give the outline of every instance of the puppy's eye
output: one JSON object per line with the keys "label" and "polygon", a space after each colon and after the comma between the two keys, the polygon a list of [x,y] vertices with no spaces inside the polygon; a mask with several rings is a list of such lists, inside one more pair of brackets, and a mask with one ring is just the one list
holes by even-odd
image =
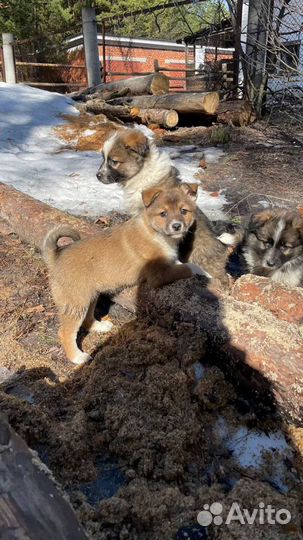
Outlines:
{"label": "puppy's eye", "polygon": [[269,238],[270,239],[264,240],[260,240],[262,244],[262,247],[267,248],[272,247],[274,242],[273,241],[273,240]]}
{"label": "puppy's eye", "polygon": [[282,244],[281,243],[280,248],[282,251],[286,251],[293,248],[293,246],[289,244]]}
{"label": "puppy's eye", "polygon": [[159,215],[163,218],[167,217],[167,211],[162,211],[162,213],[161,211]]}
{"label": "puppy's eye", "polygon": [[109,164],[113,166],[117,166],[119,163],[120,162],[111,158],[108,159]]}
{"label": "puppy's eye", "polygon": [[185,208],[181,208],[180,211],[180,213],[183,215],[187,215],[185,214],[189,213],[189,210]]}

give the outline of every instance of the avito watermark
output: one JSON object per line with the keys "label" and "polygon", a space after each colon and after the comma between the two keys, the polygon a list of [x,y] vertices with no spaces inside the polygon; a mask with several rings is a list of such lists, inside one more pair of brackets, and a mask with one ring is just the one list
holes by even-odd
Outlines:
{"label": "avito watermark", "polygon": [[228,525],[233,522],[238,522],[243,525],[248,524],[248,525],[257,524],[261,525],[265,524],[274,525],[274,524],[285,525],[291,521],[291,514],[289,510],[284,508],[280,509],[276,509],[269,504],[265,506],[265,502],[259,502],[258,507],[251,510],[246,509],[248,508],[242,508],[238,502],[234,502],[229,508],[227,513],[227,517],[223,518],[222,514],[224,509],[223,505],[219,502],[215,502],[210,505],[206,503],[203,507],[203,510],[198,513],[197,520],[200,525],[206,527],[213,523],[215,525],[219,526],[223,524]]}

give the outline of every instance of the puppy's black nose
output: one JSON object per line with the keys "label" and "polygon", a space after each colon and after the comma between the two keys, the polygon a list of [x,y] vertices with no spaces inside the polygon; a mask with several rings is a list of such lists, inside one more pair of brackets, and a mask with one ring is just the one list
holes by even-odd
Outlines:
{"label": "puppy's black nose", "polygon": [[275,262],[272,260],[267,260],[266,262],[269,267],[274,267],[275,266]]}
{"label": "puppy's black nose", "polygon": [[100,172],[98,171],[96,175],[97,179],[100,180],[101,180],[102,176]]}
{"label": "puppy's black nose", "polygon": [[182,225],[180,225],[182,224],[177,222],[172,224],[172,228],[176,231],[180,231]]}

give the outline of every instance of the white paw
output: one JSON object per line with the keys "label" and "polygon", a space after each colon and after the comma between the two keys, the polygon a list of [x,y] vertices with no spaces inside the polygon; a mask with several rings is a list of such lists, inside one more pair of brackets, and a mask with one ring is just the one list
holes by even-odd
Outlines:
{"label": "white paw", "polygon": [[103,320],[105,321],[94,321],[89,330],[91,332],[105,333],[111,331],[114,326],[113,323],[107,320]]}
{"label": "white paw", "polygon": [[89,354],[81,351],[79,351],[76,355],[71,361],[75,364],[77,365],[81,365],[86,363],[91,360],[91,358]]}

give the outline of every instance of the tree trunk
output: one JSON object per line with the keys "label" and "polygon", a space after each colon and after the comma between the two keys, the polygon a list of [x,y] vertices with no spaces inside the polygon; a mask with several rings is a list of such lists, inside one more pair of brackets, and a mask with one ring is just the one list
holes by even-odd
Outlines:
{"label": "tree trunk", "polygon": [[139,76],[115,81],[108,83],[104,83],[87,89],[81,92],[83,96],[95,93],[107,91],[118,91],[125,88],[128,88],[131,95],[137,95],[148,94],[159,95],[166,94],[169,90],[169,81],[168,77],[161,73],[154,73],[152,74]]}
{"label": "tree trunk", "polygon": [[117,117],[123,120],[131,122],[138,121],[146,124],[155,123],[165,127],[166,128],[172,128],[177,126],[179,119],[178,114],[175,110],[155,109],[141,109],[137,107],[133,108],[122,105],[118,105],[114,106],[104,102],[105,101],[95,99],[86,102],[85,110],[98,114],[102,113],[106,115],[111,119]]}
{"label": "tree trunk", "polygon": [[244,126],[249,124],[255,121],[256,117],[250,102],[245,100],[235,100],[233,101],[228,101],[220,102],[217,113],[217,118],[218,122],[236,126]]}
{"label": "tree trunk", "polygon": [[219,94],[216,92],[207,92],[203,93],[190,93],[168,94],[157,96],[140,96],[119,98],[111,100],[109,104],[116,105],[125,105],[133,108],[138,107],[144,109],[172,109],[180,113],[193,113],[215,115],[219,105]]}
{"label": "tree trunk", "polygon": [[4,540],[45,540],[53,538],[57,540],[86,540],[87,536],[77,519],[70,505],[58,490],[55,484],[44,471],[45,467],[31,450],[27,446],[25,442],[13,431],[3,415],[0,415],[0,443],[1,447],[0,458],[0,519],[1,525],[0,538]]}

